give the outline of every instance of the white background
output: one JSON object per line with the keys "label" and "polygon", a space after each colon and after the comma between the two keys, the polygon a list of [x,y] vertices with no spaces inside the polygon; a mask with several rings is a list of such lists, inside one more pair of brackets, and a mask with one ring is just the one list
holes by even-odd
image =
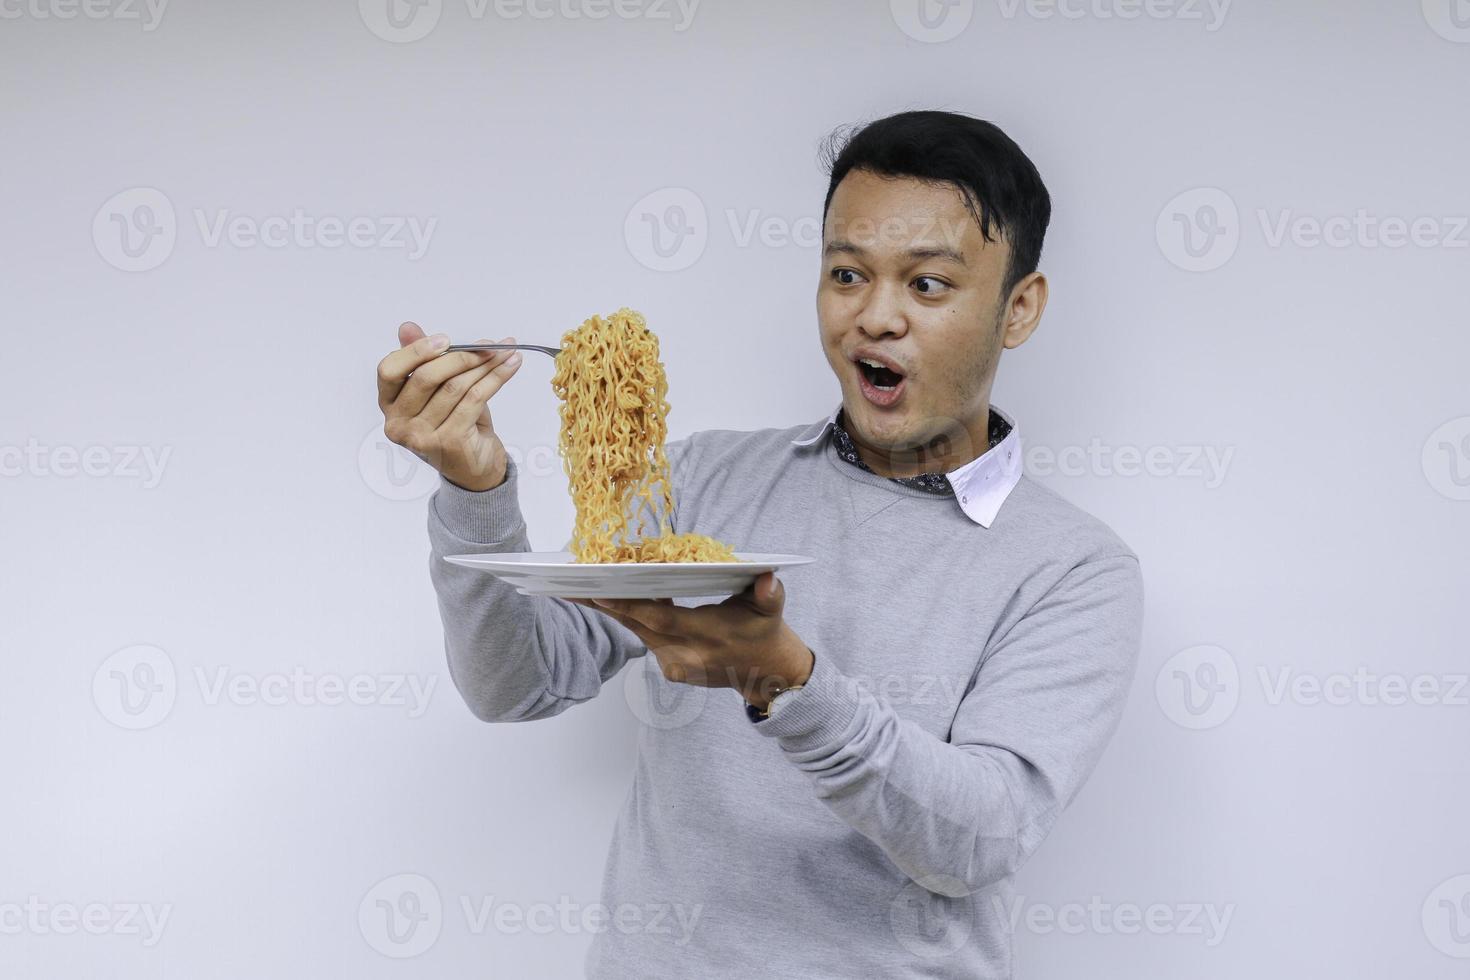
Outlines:
{"label": "white background", "polygon": [[[580,973],[585,931],[473,928],[461,906],[593,903],[639,724],[619,677],[600,699],[545,723],[489,727],[474,720],[450,685],[427,567],[424,478],[387,465],[372,372],[405,318],[463,340],[508,334],[549,345],[588,315],[633,305],[659,334],[671,384],[671,432],[792,425],[825,416],[839,396],[815,335],[816,248],[805,242],[826,190],[815,148],[830,129],[907,108],[953,108],[996,121],[1034,158],[1055,200],[1043,263],[1053,294],[1039,333],[1001,363],[995,401],[1018,419],[1035,476],[1109,523],[1142,556],[1149,604],[1143,657],[1128,714],[1094,778],[1016,882],[1028,910],[1015,936],[1019,977],[1464,977],[1470,969],[1470,737],[1464,607],[1470,539],[1470,421],[1464,96],[1470,76],[1470,4],[1443,2],[1166,3],[1074,0],[1057,9],[1005,0],[848,3],[705,0],[687,17],[675,4],[480,6],[448,0],[386,16],[387,2],[133,5],[0,0],[0,130],[5,134],[0,425],[3,651],[0,729],[11,796],[0,813],[0,974],[19,977],[570,976]],[[560,547],[573,517],[558,459],[550,362],[532,355],[492,408],[506,442],[523,455],[522,500],[536,548]],[[423,876],[443,907],[413,960],[365,925],[399,873]],[[370,218],[362,245],[289,232],[280,246],[210,234],[222,218],[269,230],[298,211],[310,220]],[[322,705],[312,691],[361,676],[370,704]],[[667,258],[653,251],[649,221],[693,230]],[[1299,222],[1370,218],[1329,246]],[[395,217],[433,228],[420,255],[389,232]],[[128,925],[130,903],[169,914],[160,937]],[[250,693],[296,671],[306,679],[273,705]],[[1420,220],[1419,241],[1393,246],[1384,222]],[[1186,919],[1192,906],[1230,916],[1222,934]],[[1129,907],[1150,908],[1163,926],[1125,932]],[[1154,473],[1127,471],[1128,451],[1153,451]],[[394,677],[428,690],[419,708]],[[100,936],[75,926],[89,904]]]}

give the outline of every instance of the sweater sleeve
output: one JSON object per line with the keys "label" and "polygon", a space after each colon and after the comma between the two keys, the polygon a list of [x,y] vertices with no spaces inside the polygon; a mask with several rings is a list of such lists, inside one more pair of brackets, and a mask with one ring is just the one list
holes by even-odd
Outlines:
{"label": "sweater sleeve", "polygon": [[817,796],[843,821],[879,846],[904,874],[931,892],[957,898],[978,891],[1018,871],[1089,776],[1119,722],[1136,667],[1141,639],[1143,588],[1137,559],[1130,554],[1090,561],[1073,568],[994,644],[954,717],[948,742],[900,716],[888,702],[851,683],[819,649],[807,685],[786,697],[776,714],[753,727],[776,740],[786,759],[810,776]]}
{"label": "sweater sleeve", "polygon": [[[429,502],[430,577],[437,596],[451,679],[473,713],[482,720],[499,722],[539,720],[597,696],[603,683],[615,676],[628,660],[649,652],[634,633],[600,613],[562,599],[523,595],[512,585],[491,574],[444,561],[446,554],[527,552],[531,549],[518,495],[520,469],[510,459],[505,481],[490,491],[470,492],[443,479]],[[674,526],[678,528],[678,494],[690,440],[685,439],[666,444],[675,494]]]}

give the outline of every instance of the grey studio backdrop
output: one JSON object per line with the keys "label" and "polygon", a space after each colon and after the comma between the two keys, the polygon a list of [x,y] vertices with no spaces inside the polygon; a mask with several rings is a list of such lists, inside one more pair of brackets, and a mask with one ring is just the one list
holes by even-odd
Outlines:
{"label": "grey studio backdrop", "polygon": [[[1031,475],[1112,525],[1140,553],[1147,583],[1147,631],[1129,712],[1094,777],[1020,876],[1011,917],[1019,977],[1464,977],[1470,969],[1470,711],[1463,604],[1470,544],[1470,342],[1466,336],[1469,5],[1444,2],[1027,0],[753,3],[646,0],[368,0],[355,4],[0,0],[5,168],[0,515],[5,672],[0,717],[10,795],[0,815],[0,974],[9,977],[560,977],[580,974],[613,820],[629,786],[639,725],[676,723],[682,710],[738,710],[730,691],[667,705],[640,700],[633,664],[594,701],[543,723],[489,727],[472,718],[450,683],[427,565],[425,507],[435,476],[383,440],[372,375],[405,318],[463,340],[506,335],[548,344],[592,313],[634,306],[659,333],[670,382],[671,432],[794,425],[824,416],[839,398],[815,329],[821,136],[836,126],[915,106],[959,109],[999,122],[1037,161],[1056,203],[1043,261],[1053,292],[1040,332],[1002,360],[994,400],[1018,419]],[[533,355],[491,408],[522,469],[521,498],[534,548],[560,548],[572,527],[548,361]],[[895,904],[895,940],[933,957],[955,936],[925,948]],[[636,908],[612,928],[679,928]]]}

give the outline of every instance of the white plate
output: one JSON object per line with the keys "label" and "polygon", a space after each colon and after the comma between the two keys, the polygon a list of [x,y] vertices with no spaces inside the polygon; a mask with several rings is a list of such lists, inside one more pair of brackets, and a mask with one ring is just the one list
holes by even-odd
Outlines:
{"label": "white plate", "polygon": [[445,561],[491,573],[515,586],[521,594],[581,598],[664,598],[731,595],[743,591],[760,573],[813,562],[814,558],[795,555],[735,552],[740,562],[612,563],[607,564],[575,563],[570,552],[534,552],[528,553],[468,554],[446,556]]}

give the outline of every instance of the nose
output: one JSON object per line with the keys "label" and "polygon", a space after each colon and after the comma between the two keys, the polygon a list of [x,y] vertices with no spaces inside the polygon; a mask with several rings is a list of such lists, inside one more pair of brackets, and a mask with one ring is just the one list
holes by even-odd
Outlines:
{"label": "nose", "polygon": [[859,311],[855,325],[869,337],[902,336],[907,332],[907,322],[904,307],[904,294],[902,285],[879,282],[868,292],[867,301]]}

